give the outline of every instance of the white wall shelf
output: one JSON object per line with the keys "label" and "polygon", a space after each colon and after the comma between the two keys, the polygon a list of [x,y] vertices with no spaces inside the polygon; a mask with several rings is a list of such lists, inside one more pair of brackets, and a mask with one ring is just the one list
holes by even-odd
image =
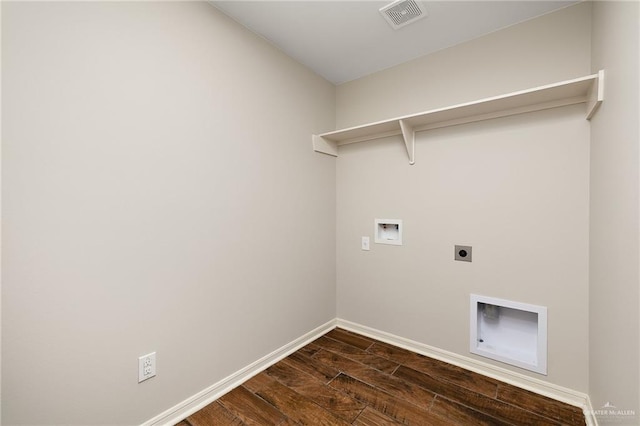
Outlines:
{"label": "white wall shelf", "polygon": [[311,136],[314,151],[334,156],[338,156],[338,146],[398,135],[403,136],[410,164],[415,164],[415,133],[428,130],[502,117],[581,103],[586,103],[586,120],[591,119],[604,98],[604,71],[602,70],[596,74],[502,95],[382,121]]}

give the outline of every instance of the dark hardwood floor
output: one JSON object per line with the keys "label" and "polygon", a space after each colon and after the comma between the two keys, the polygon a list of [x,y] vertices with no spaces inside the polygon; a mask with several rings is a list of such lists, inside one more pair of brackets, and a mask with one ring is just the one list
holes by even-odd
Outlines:
{"label": "dark hardwood floor", "polygon": [[353,425],[363,426],[402,425],[586,425],[581,409],[541,396],[455,366],[340,329],[335,329],[264,371],[178,424],[182,426],[237,425]]}

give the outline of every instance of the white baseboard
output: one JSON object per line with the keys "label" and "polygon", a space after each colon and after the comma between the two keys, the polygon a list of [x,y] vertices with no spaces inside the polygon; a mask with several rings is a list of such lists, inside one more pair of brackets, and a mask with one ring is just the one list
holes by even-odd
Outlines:
{"label": "white baseboard", "polygon": [[322,325],[287,344],[240,370],[176,405],[155,417],[145,422],[140,426],[147,426],[174,425],[190,415],[198,411],[204,407],[277,362],[336,327],[336,318]]}
{"label": "white baseboard", "polygon": [[142,424],[142,426],[174,425],[204,407],[277,362],[328,332],[337,326],[347,330],[461,367],[475,372],[554,399],[582,408],[585,416],[587,426],[599,426],[588,395],[577,391],[556,385],[516,372],[418,342],[342,319],[334,319],[320,326],[227,377]]}
{"label": "white baseboard", "polygon": [[589,396],[587,396],[587,400],[586,403],[587,405],[584,411],[585,413],[586,426],[598,426],[598,422]]}
{"label": "white baseboard", "polygon": [[470,370],[475,372],[551,398],[581,408],[585,414],[588,426],[598,426],[587,394],[553,384],[516,372],[464,356],[401,337],[342,319],[337,319],[337,326],[344,329],[424,355]]}

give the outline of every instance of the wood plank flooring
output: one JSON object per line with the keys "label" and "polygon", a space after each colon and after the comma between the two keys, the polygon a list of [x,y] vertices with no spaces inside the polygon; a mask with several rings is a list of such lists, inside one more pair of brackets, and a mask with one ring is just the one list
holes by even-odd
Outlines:
{"label": "wood plank flooring", "polygon": [[256,376],[178,424],[179,426],[242,425],[338,425],[376,426],[387,425],[518,425],[586,425],[581,409],[541,396],[455,366],[340,329],[334,329]]}

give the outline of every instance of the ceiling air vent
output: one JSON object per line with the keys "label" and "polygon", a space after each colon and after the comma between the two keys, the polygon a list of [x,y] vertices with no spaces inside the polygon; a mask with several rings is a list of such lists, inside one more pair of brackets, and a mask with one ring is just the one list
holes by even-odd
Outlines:
{"label": "ceiling air vent", "polygon": [[412,0],[397,0],[392,3],[380,9],[379,10],[382,15],[395,30],[427,16],[426,10],[420,2]]}

